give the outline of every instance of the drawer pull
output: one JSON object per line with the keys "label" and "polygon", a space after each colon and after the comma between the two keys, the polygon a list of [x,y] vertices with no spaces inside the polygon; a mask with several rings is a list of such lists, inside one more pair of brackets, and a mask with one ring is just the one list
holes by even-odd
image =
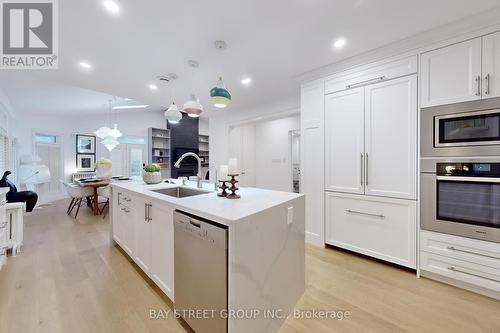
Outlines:
{"label": "drawer pull", "polygon": [[464,253],[477,255],[481,256],[488,257],[496,259],[500,259],[499,257],[491,256],[475,252],[471,251],[464,250],[456,248],[453,246],[449,246],[446,248],[452,251],[462,252]]}
{"label": "drawer pull", "polygon": [[381,214],[375,214],[367,213],[359,211],[357,211],[348,209],[344,211],[348,212],[346,213],[356,214],[365,215],[375,217],[381,218],[385,218],[385,215]]}
{"label": "drawer pull", "polygon": [[451,266],[447,268],[449,269],[447,270],[453,271],[451,272],[456,272],[473,276],[485,279],[496,282],[500,282],[500,280],[498,280],[491,278],[476,274],[464,271],[456,268],[457,267]]}
{"label": "drawer pull", "polygon": [[378,82],[383,81],[386,79],[386,76],[379,76],[381,77],[374,78],[359,82],[348,85],[346,85],[346,89],[349,89],[369,84]]}

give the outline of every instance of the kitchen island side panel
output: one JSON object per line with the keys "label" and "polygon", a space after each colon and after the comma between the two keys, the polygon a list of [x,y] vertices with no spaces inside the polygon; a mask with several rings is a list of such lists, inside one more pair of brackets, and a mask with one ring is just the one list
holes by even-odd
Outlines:
{"label": "kitchen island side panel", "polygon": [[[305,197],[302,196],[247,217],[231,225],[229,229],[229,245],[228,274],[229,292],[228,311],[248,310],[243,316],[251,315],[250,310],[258,310],[256,317],[251,320],[239,317],[243,312],[237,313],[238,318],[229,318],[229,332],[276,332],[281,326],[287,314],[293,309],[305,290]],[[288,224],[289,208],[293,206],[292,222]]]}

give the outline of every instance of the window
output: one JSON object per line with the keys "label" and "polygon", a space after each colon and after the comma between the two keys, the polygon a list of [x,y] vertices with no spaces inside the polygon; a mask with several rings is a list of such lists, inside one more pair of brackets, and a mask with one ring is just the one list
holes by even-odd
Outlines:
{"label": "window", "polygon": [[0,177],[2,176],[4,171],[6,171],[9,167],[9,153],[10,149],[9,144],[9,139],[5,132],[1,131],[0,132]]}
{"label": "window", "polygon": [[57,143],[57,136],[53,135],[40,133],[36,133],[35,136],[35,142],[40,143],[44,143],[53,144]]}
{"label": "window", "polygon": [[122,144],[145,144],[145,139],[141,137],[127,136],[123,136],[117,139]]}

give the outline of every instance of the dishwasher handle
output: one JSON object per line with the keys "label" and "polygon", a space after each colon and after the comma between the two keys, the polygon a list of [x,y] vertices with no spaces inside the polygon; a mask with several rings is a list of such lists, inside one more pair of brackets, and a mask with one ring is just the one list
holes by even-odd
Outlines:
{"label": "dishwasher handle", "polygon": [[198,221],[194,219],[190,218],[189,221],[190,225],[194,226],[198,228],[200,228],[201,227],[201,223]]}

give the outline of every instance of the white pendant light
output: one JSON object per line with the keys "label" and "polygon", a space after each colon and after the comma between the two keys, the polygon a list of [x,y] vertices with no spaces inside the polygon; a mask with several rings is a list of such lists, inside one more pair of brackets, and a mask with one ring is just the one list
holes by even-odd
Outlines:
{"label": "white pendant light", "polygon": [[108,150],[110,153],[117,145],[118,147],[119,143],[115,137],[108,136],[101,141],[101,142]]}
{"label": "white pendant light", "polygon": [[174,95],[175,97],[173,82],[175,80],[178,78],[178,75],[174,73],[170,73],[166,75],[157,77],[159,80],[165,83],[169,83],[171,84],[172,94],[172,102],[168,108],[165,112],[164,115],[169,124],[175,124],[179,123],[182,119],[182,114],[177,106],[174,101]]}
{"label": "white pendant light", "polygon": [[[93,133],[100,138],[103,139],[101,142],[110,152],[120,144],[116,139],[122,136],[122,134],[119,130],[117,124],[115,123],[112,129],[106,126],[103,126]],[[109,104],[109,116],[111,116],[112,110],[112,102],[110,99]],[[116,96],[115,99],[115,105],[116,103]]]}
{"label": "white pendant light", "polygon": [[173,101],[172,103],[169,107],[165,112],[165,117],[169,123],[174,124],[175,124],[179,123],[182,118],[182,114],[179,110],[177,106]]}
{"label": "white pendant light", "polygon": [[[183,108],[184,112],[186,112],[189,117],[195,118],[199,117],[202,112],[203,112],[203,108],[199,100],[196,96],[194,92],[191,95],[189,100],[184,103]],[[194,60],[188,60],[187,65],[193,69],[193,85],[194,87],[194,82],[196,82],[194,70],[199,67],[199,65],[198,61]]]}
{"label": "white pendant light", "polygon": [[118,138],[122,136],[122,133],[118,130],[117,125],[118,124],[114,124],[114,128],[109,131],[108,136],[115,137],[113,138]]}
{"label": "white pendant light", "polygon": [[111,130],[110,128],[106,126],[103,126],[93,133],[98,137],[102,139],[103,139],[109,135],[109,133]]}
{"label": "white pendant light", "polygon": [[203,112],[203,108],[197,97],[193,94],[192,94],[190,98],[186,103],[185,101],[183,108],[189,117],[195,118],[201,116],[199,115]]}

